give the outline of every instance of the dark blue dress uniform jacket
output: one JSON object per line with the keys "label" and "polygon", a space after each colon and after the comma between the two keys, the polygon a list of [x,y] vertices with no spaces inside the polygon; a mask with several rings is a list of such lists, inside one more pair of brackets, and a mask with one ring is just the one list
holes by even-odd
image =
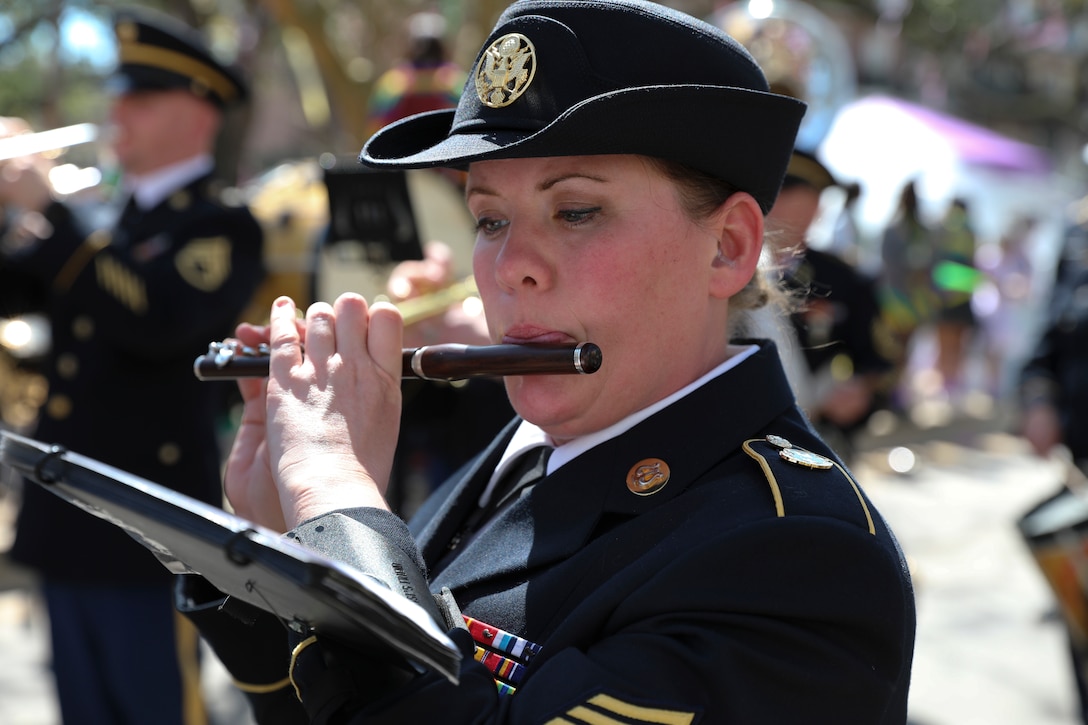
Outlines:
{"label": "dark blue dress uniform jacket", "polygon": [[1047,311],[1035,347],[1022,369],[1020,379],[1022,404],[1025,408],[1037,402],[1047,402],[1059,412],[1064,442],[1079,465],[1088,471],[1088,228],[1077,226],[1070,229],[1058,262]]}
{"label": "dark blue dress uniform jacket", "polygon": [[[469,632],[453,629],[450,634],[465,651],[459,686],[431,673],[389,687],[373,655],[355,654],[321,638],[297,654],[292,675],[309,716],[290,710],[295,688],[286,688],[280,708],[260,702],[276,695],[251,695],[261,722],[414,723],[719,723],[877,725],[904,723],[916,622],[913,593],[903,555],[885,521],[797,411],[773,345],[764,343],[758,354],[619,437],[598,446],[556,470],[504,512],[445,567],[430,574],[432,592],[448,586],[464,615],[540,645],[512,695],[500,695],[491,672],[473,658]],[[411,527],[425,562],[434,567],[469,514],[512,433],[512,426],[459,477],[449,483],[418,513]],[[384,527],[375,510],[363,509],[319,517],[291,532],[301,543],[352,563],[344,525]],[[259,674],[224,623],[197,621],[229,668],[270,683],[284,676],[286,658],[271,657],[281,668]],[[650,459],[667,464],[668,483],[649,495],[634,495],[626,483],[633,467]],[[833,467],[821,470],[790,463],[779,455],[783,442],[772,435],[833,460]]]}
{"label": "dark blue dress uniform jacket", "polygon": [[[49,285],[52,344],[47,370],[49,392],[34,436],[217,505],[222,499],[216,416],[221,414],[227,388],[195,379],[192,362],[214,341],[229,336],[262,276],[262,231],[246,207],[225,206],[210,190],[210,179],[201,179],[174,193],[156,207],[137,216],[123,215],[114,228],[89,232],[68,207],[54,202],[44,211],[53,233],[10,262]],[[109,584],[170,578],[155,558],[121,529],[87,514],[36,485],[27,482],[11,557],[55,578]]]}

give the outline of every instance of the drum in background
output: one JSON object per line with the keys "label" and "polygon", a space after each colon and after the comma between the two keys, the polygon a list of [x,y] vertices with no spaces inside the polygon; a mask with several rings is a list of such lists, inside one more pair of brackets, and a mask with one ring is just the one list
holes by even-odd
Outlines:
{"label": "drum in background", "polygon": [[1036,505],[1018,520],[1017,525],[1042,573],[1052,590],[1068,627],[1074,647],[1088,653],[1088,494],[1063,486],[1057,493]]}

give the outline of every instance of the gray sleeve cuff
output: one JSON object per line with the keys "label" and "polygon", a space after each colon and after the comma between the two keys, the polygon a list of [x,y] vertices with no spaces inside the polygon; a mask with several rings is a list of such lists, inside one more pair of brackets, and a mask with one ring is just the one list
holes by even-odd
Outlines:
{"label": "gray sleeve cuff", "polygon": [[393,513],[375,508],[355,508],[328,513],[303,522],[285,536],[313,551],[358,570],[372,577],[421,606],[441,624],[444,620],[430,592],[422,558],[405,523]]}

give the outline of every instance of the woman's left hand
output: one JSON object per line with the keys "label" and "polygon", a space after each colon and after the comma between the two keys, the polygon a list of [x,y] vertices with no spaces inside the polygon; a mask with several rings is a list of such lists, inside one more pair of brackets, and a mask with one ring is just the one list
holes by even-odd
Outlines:
{"label": "woman's left hand", "polygon": [[393,305],[377,304],[372,308],[357,294],[342,294],[332,306],[322,301],[309,306],[303,328],[296,324],[295,304],[288,298],[277,299],[272,309],[269,328],[270,368],[266,401],[266,441],[269,467],[275,482],[287,527],[333,510],[363,506],[388,508],[384,499],[398,437],[401,410],[402,320]]}

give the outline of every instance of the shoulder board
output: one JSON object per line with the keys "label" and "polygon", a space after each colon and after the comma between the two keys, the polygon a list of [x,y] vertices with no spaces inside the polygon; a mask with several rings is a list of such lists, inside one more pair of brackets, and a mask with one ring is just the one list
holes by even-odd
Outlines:
{"label": "shoulder board", "polygon": [[853,510],[857,513],[856,522],[872,534],[876,533],[872,513],[859,487],[848,472],[836,461],[826,456],[812,452],[794,445],[782,437],[770,435],[764,438],[749,439],[741,445],[745,453],[759,464],[770,488],[777,516],[798,515],[825,515],[842,516]]}

